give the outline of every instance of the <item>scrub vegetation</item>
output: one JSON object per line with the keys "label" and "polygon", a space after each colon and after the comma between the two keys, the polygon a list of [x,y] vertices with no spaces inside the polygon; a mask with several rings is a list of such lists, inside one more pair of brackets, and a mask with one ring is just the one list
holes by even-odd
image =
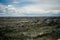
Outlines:
{"label": "scrub vegetation", "polygon": [[56,40],[60,39],[60,18],[58,17],[0,17],[0,40]]}

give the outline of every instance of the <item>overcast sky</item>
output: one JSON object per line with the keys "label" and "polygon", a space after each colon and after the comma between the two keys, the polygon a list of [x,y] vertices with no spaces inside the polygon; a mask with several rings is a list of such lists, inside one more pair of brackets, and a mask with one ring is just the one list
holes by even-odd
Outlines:
{"label": "overcast sky", "polygon": [[60,0],[0,0],[0,16],[52,16],[50,15],[55,16],[60,16]]}

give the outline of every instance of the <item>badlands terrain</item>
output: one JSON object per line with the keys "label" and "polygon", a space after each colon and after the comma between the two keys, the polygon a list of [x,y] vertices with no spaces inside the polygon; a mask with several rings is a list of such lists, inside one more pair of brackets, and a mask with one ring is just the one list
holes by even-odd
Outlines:
{"label": "badlands terrain", "polygon": [[60,38],[60,17],[0,17],[0,40],[59,40]]}

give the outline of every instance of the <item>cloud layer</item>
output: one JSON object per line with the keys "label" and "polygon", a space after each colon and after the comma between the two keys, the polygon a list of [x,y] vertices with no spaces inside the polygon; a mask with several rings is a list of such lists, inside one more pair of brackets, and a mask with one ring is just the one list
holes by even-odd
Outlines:
{"label": "cloud layer", "polygon": [[[41,14],[45,15],[46,16],[45,14],[47,14],[51,16],[52,14],[60,14],[60,4],[59,6],[60,0],[13,0],[10,4],[6,5],[5,5],[2,3],[0,3],[0,16],[30,16],[28,15],[33,16],[41,16]],[[9,2],[9,1],[8,0],[8,2]],[[54,16],[55,15],[53,15],[53,16]]]}

